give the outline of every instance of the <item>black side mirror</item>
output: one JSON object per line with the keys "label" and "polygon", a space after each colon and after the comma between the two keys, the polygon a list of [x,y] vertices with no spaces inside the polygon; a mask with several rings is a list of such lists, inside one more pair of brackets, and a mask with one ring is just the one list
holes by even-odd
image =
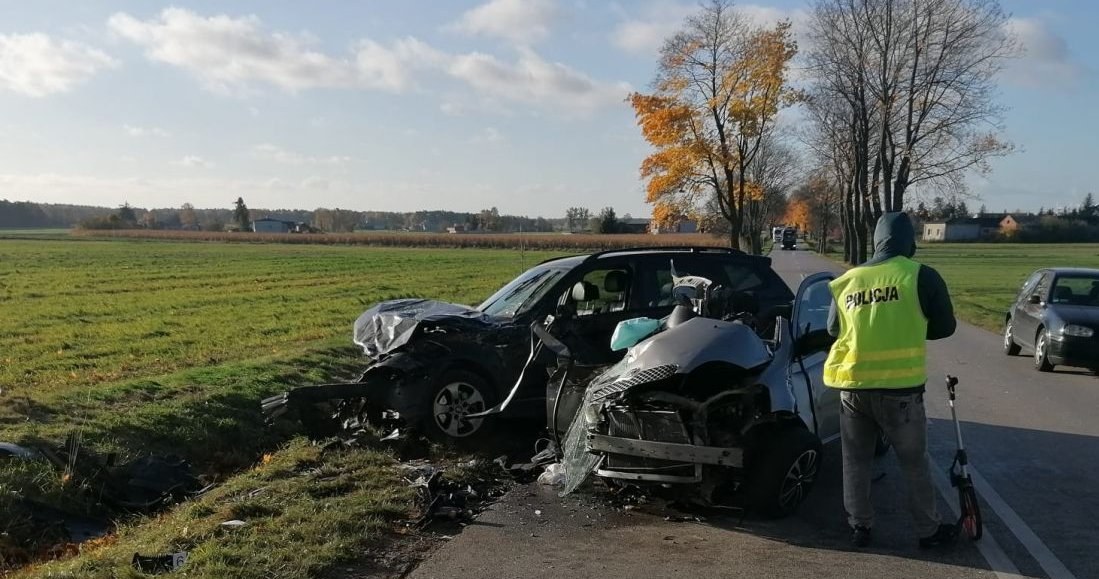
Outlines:
{"label": "black side mirror", "polygon": [[1036,294],[1033,294],[1029,296],[1028,300],[1027,300],[1029,304],[1039,304],[1041,303],[1041,299],[1040,295]]}

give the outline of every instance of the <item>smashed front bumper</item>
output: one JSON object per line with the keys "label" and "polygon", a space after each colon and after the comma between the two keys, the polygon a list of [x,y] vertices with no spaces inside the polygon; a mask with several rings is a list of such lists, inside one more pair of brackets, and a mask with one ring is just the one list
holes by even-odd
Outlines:
{"label": "smashed front bumper", "polygon": [[359,414],[367,414],[376,419],[382,418],[382,413],[394,413],[404,425],[412,425],[424,418],[428,408],[429,386],[432,377],[417,366],[399,364],[400,358],[369,366],[358,382],[324,384],[301,387],[261,400],[261,409],[269,423],[289,413],[294,413],[307,429],[319,435],[329,435],[342,426],[340,412],[325,412],[320,410],[325,403],[336,403],[359,400]]}
{"label": "smashed front bumper", "polygon": [[626,480],[668,483],[696,483],[701,481],[703,465],[743,468],[743,451],[738,448],[729,448],[696,444],[677,411],[658,409],[633,410],[619,407],[607,410],[606,434],[589,431],[587,438],[588,451],[602,456],[595,471],[596,476]]}

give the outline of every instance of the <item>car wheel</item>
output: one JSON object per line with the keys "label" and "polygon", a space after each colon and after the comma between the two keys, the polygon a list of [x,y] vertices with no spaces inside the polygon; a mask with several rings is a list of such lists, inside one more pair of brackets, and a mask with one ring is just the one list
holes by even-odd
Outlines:
{"label": "car wheel", "polygon": [[492,407],[495,399],[492,388],[485,379],[477,374],[466,370],[450,370],[443,373],[436,382],[428,401],[430,408],[423,425],[426,435],[430,438],[447,442],[456,442],[482,436],[491,430],[495,417],[475,418],[467,418],[468,414],[481,412]]}
{"label": "car wheel", "polygon": [[792,514],[806,497],[818,477],[822,453],[820,440],[809,431],[802,428],[791,427],[784,430],[761,449],[758,463],[749,468],[747,483],[748,508],[772,517],[783,517]]}
{"label": "car wheel", "polygon": [[885,456],[891,448],[891,442],[888,437],[883,431],[879,430],[876,441],[874,455],[876,457]]}
{"label": "car wheel", "polygon": [[1019,354],[1022,348],[1014,341],[1014,334],[1013,323],[1010,319],[1006,322],[1003,337],[1003,350],[1006,356],[1015,356]]}
{"label": "car wheel", "polygon": [[1048,354],[1048,345],[1049,339],[1047,331],[1041,330],[1036,339],[1034,362],[1036,369],[1041,372],[1050,372],[1054,369],[1054,365],[1049,361]]}

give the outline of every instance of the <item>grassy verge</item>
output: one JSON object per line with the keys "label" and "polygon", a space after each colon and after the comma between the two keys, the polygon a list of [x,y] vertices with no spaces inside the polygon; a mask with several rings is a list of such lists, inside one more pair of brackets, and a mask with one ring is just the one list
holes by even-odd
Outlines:
{"label": "grassy verge", "polygon": [[[1040,245],[1036,244],[937,244],[927,243],[920,246],[915,259],[937,269],[947,282],[958,317],[993,332],[999,332],[1002,328],[1006,312],[1022,283],[1030,273],[1040,268],[1061,266],[1099,268],[1099,244]],[[830,253],[831,258],[841,261],[842,255]]]}
{"label": "grassy verge", "polygon": [[[371,450],[335,450],[327,452],[303,439],[294,439],[278,452],[266,456],[254,468],[231,479],[205,495],[157,518],[134,521],[109,537],[84,545],[75,558],[26,568],[16,577],[67,577],[83,579],[145,577],[129,564],[134,553],[149,555],[188,552],[182,576],[204,578],[232,578],[315,577],[339,563],[360,557],[369,548],[380,545],[392,534],[393,520],[410,515],[414,496],[390,455]],[[224,521],[243,520],[243,527],[224,527]]]}

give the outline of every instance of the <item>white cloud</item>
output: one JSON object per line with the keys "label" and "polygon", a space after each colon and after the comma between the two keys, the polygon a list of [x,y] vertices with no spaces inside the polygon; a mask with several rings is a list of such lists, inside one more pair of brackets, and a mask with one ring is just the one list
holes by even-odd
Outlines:
{"label": "white cloud", "polygon": [[551,25],[560,17],[561,11],[554,0],[491,0],[464,13],[459,19],[448,27],[454,30],[468,35],[498,37],[516,44],[525,45],[539,42],[549,37]]}
{"label": "white cloud", "polygon": [[137,138],[149,136],[154,137],[168,137],[172,135],[169,132],[159,127],[143,127],[124,124],[123,129],[129,136]]}
{"label": "white cloud", "polygon": [[101,51],[81,43],[65,40],[58,41],[42,33],[0,35],[0,90],[6,90],[33,97],[40,97],[69,91],[76,85],[86,81],[103,69],[112,68],[118,65],[117,61]]}
{"label": "white cloud", "polygon": [[477,144],[497,144],[502,142],[506,139],[495,127],[486,127],[471,138],[469,142]]}
{"label": "white cloud", "polygon": [[1021,57],[1010,62],[1004,71],[1004,76],[1007,81],[1017,85],[1032,88],[1072,85],[1088,72],[1079,62],[1073,59],[1063,38],[1053,31],[1046,22],[1033,18],[1011,18],[1005,25],[1006,31],[1015,36],[1024,52]]}
{"label": "white cloud", "polygon": [[[689,3],[658,1],[647,4],[638,16],[628,17],[617,25],[611,35],[611,40],[614,45],[625,52],[645,56],[651,56],[657,54],[666,39],[680,29],[686,18],[699,10],[698,3]],[[737,4],[733,6],[751,25],[771,27],[783,20],[791,20],[795,37],[800,34],[808,20],[808,12],[803,9],[789,10],[754,4]]]}
{"label": "white cloud", "polygon": [[254,146],[252,151],[255,156],[280,163],[292,165],[316,165],[320,164],[333,165],[343,164],[352,161],[351,157],[345,156],[340,156],[318,157],[306,155],[286,150],[276,145],[267,143]]}
{"label": "white cloud", "polygon": [[518,59],[514,64],[504,62],[491,55],[480,53],[472,53],[454,57],[447,71],[450,75],[463,81],[485,96],[520,102],[537,104],[573,112],[584,112],[604,106],[620,104],[632,89],[628,83],[606,83],[598,81],[561,63],[547,62],[531,50],[522,50]]}
{"label": "white cloud", "polygon": [[301,185],[302,189],[317,190],[328,190],[331,184],[329,180],[318,176],[311,176],[302,180]]}
{"label": "white cloud", "polygon": [[166,8],[157,19],[141,21],[125,13],[116,13],[107,21],[110,31],[144,47],[148,59],[181,67],[198,77],[208,89],[222,91],[238,90],[253,82],[262,82],[292,91],[321,86],[338,86],[351,84],[353,75],[348,63],[337,61],[324,54],[310,49],[306,38],[264,31],[258,18],[254,16],[235,18],[223,15],[206,18],[182,8]]}
{"label": "white cloud", "polygon": [[199,168],[209,168],[214,166],[212,163],[198,156],[192,155],[187,155],[182,158],[172,163],[184,167]]}
{"label": "white cloud", "polygon": [[[291,92],[315,88],[357,88],[402,92],[413,88],[419,79],[451,77],[465,84],[485,100],[504,100],[574,112],[619,104],[631,88],[625,83],[604,83],[560,63],[548,62],[528,48],[520,48],[514,64],[484,53],[449,54],[409,36],[385,45],[369,39],[360,40],[347,58],[336,58],[308,48],[309,39],[265,30],[256,16],[237,18],[226,16],[203,17],[184,9],[168,8],[155,19],[144,22],[121,12],[111,17],[108,24],[115,33],[144,47],[148,58],[182,68],[198,78],[207,89],[222,92],[247,92],[257,85],[271,85]],[[472,20],[486,26],[490,15],[509,15],[515,25],[531,24],[511,11],[510,4],[493,2],[470,12],[483,15]],[[444,102],[443,111],[451,114],[457,111]],[[550,4],[532,12],[543,14]]]}
{"label": "white cloud", "polygon": [[616,47],[628,53],[650,56],[658,52],[665,39],[675,33],[682,24],[685,18],[698,9],[696,5],[663,2],[650,4],[640,17],[627,19],[619,24],[612,33],[611,40]]}

